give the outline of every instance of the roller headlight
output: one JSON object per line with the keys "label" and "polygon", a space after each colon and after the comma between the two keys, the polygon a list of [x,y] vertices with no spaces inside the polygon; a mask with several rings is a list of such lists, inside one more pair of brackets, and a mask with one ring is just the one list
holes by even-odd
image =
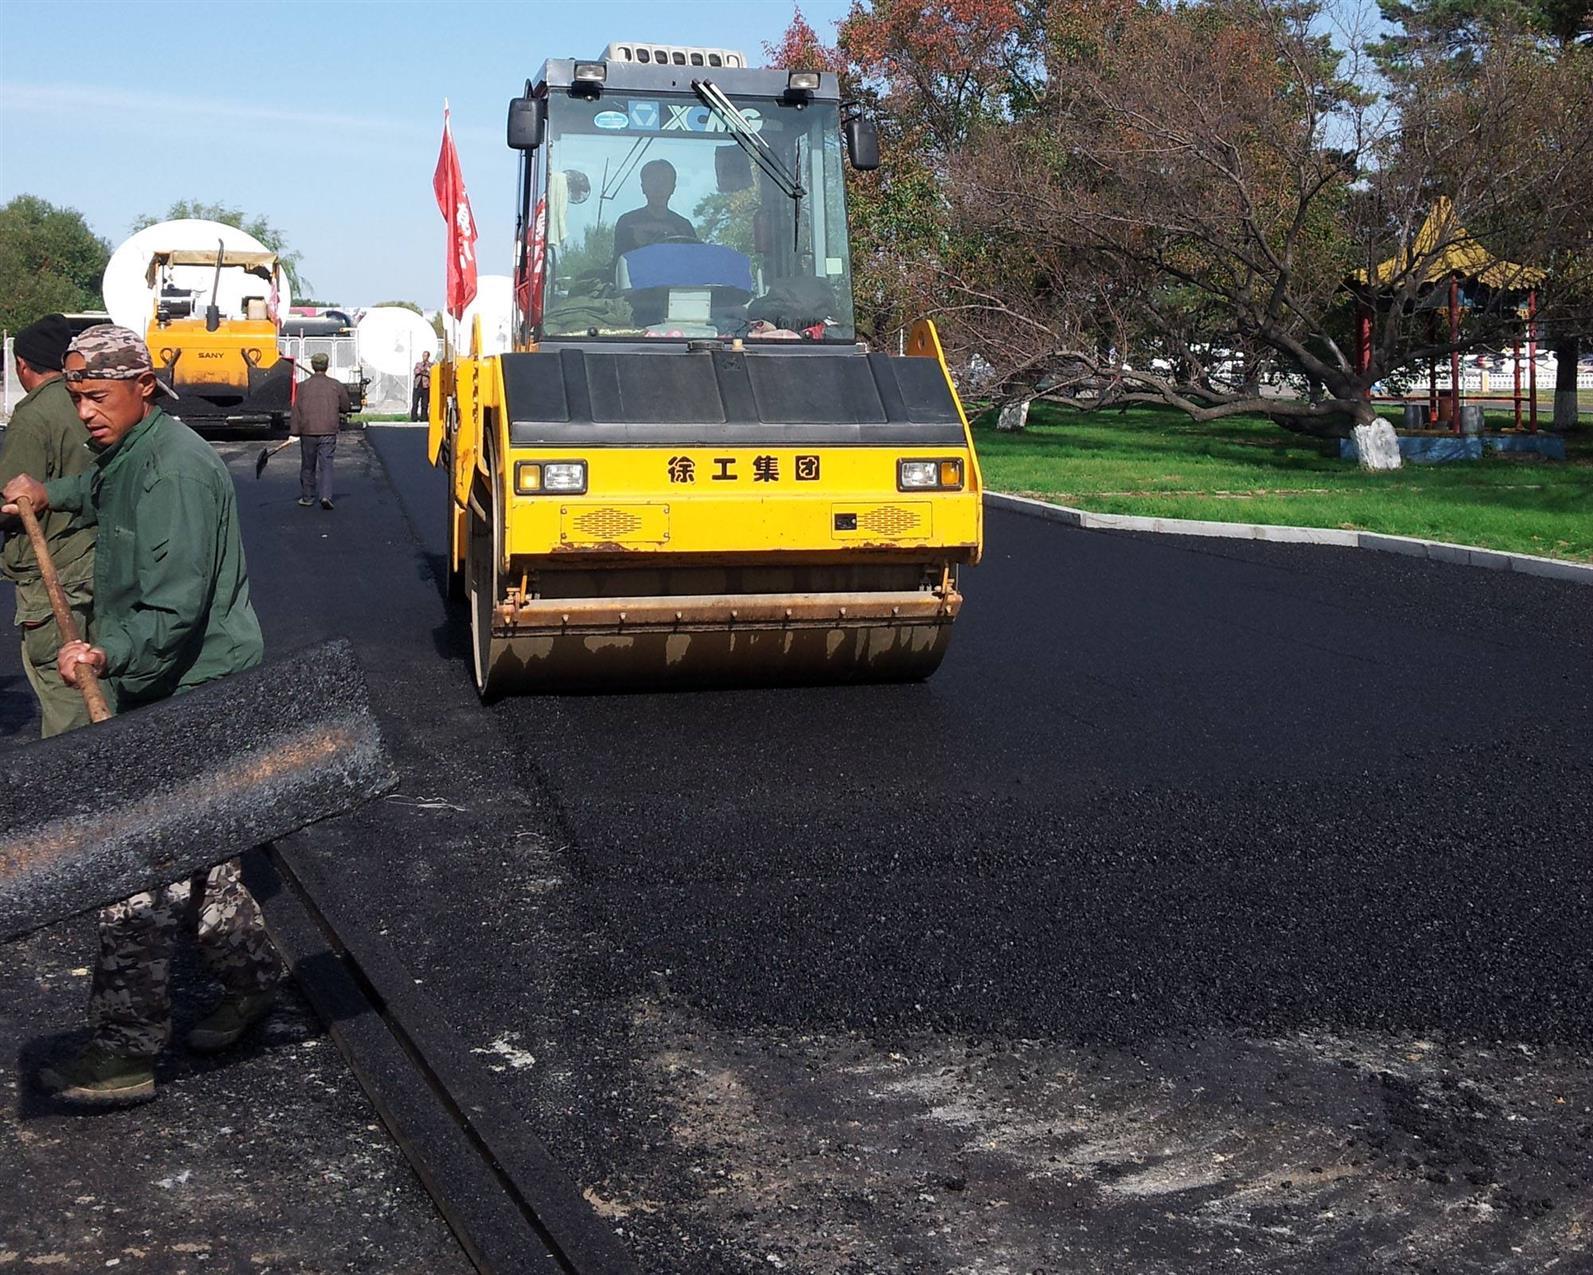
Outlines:
{"label": "roller headlight", "polygon": [[551,492],[572,493],[585,492],[587,484],[586,463],[579,461],[574,462],[551,462],[543,465],[543,490]]}
{"label": "roller headlight", "polygon": [[581,494],[587,490],[586,461],[562,461],[554,462],[518,461],[514,468],[516,494],[526,495],[544,493]]}
{"label": "roller headlight", "polygon": [[960,490],[963,486],[963,462],[959,459],[916,459],[898,461],[898,489],[903,491],[920,490]]}

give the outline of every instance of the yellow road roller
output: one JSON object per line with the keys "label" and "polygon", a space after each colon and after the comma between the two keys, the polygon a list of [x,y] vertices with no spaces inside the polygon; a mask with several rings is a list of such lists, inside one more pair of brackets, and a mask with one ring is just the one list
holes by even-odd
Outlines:
{"label": "yellow road roller", "polygon": [[876,167],[879,141],[871,122],[843,104],[832,72],[749,67],[736,51],[619,43],[593,61],[550,60],[509,106],[508,145],[520,154],[511,350],[483,350],[480,324],[432,379],[429,457],[448,472],[448,571],[455,596],[467,598],[475,679],[484,699],[515,692],[925,678],[940,664],[960,607],[957,568],[978,561],[982,542],[981,479],[970,433],[931,322],[918,322],[898,355],[871,350],[856,334],[843,166]]}
{"label": "yellow road roller", "polygon": [[[178,395],[171,411],[200,432],[286,426],[294,391],[294,364],[279,355],[279,325],[272,308],[280,287],[280,262],[275,253],[226,249],[220,242],[215,250],[160,250],[151,255],[146,280],[156,296],[145,336],[157,376]],[[199,312],[196,291],[175,286],[172,271],[179,266],[207,266],[214,272],[208,306]],[[246,293],[235,313],[219,306],[223,272],[237,272],[246,278],[241,289]]]}

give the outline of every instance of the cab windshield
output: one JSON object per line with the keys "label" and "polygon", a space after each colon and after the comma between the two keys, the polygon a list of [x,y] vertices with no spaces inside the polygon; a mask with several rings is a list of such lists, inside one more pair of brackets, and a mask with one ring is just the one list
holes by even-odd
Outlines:
{"label": "cab windshield", "polygon": [[855,340],[850,261],[846,233],[838,106],[833,103],[787,104],[766,98],[734,101],[756,138],[738,134],[731,119],[691,95],[610,93],[594,100],[560,96],[550,101],[546,189],[533,218],[533,234],[546,247],[532,256],[531,307],[545,337],[620,338],[646,337],[851,342]]}

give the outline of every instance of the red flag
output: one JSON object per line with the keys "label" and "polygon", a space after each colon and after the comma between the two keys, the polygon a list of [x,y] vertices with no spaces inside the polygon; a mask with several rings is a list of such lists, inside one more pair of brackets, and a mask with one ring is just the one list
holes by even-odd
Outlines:
{"label": "red flag", "polygon": [[521,293],[521,309],[525,312],[530,323],[539,324],[542,316],[543,302],[543,282],[546,254],[546,199],[538,201],[528,236],[529,258],[527,275]]}
{"label": "red flag", "polygon": [[456,319],[462,318],[464,310],[477,294],[477,266],[475,250],[477,232],[450,129],[448,108],[445,103],[443,138],[433,184],[438,207],[448,225],[449,246],[446,276],[446,310]]}

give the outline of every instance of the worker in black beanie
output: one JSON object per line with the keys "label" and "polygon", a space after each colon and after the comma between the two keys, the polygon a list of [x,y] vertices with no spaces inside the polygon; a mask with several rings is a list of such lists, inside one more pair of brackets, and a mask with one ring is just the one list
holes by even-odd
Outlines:
{"label": "worker in black beanie", "polygon": [[[15,334],[14,347],[17,376],[25,392],[0,440],[0,488],[23,472],[46,480],[85,472],[93,462],[88,433],[71,400],[62,375],[63,359],[73,335],[65,318],[58,314],[44,317]],[[89,723],[81,693],[61,680],[55,659],[62,642],[33,550],[17,518],[0,518],[5,541],[0,557],[0,570],[16,584],[16,621],[22,640],[24,669],[40,703],[43,735],[48,737]],[[41,526],[80,633],[89,632],[94,562],[95,527],[72,527],[72,514],[50,510],[40,516]]]}
{"label": "worker in black beanie", "polygon": [[36,372],[60,372],[67,348],[72,338],[72,332],[66,319],[61,314],[51,314],[18,331],[14,339],[14,350],[17,360],[26,362]]}

